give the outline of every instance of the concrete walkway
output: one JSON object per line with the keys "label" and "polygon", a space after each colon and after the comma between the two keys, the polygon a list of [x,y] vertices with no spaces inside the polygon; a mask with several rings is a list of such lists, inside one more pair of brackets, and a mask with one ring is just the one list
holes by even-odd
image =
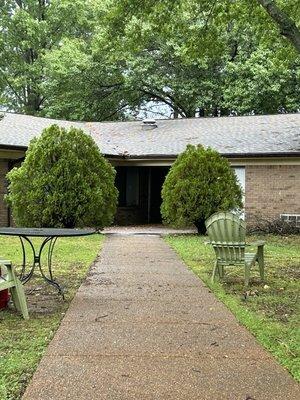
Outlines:
{"label": "concrete walkway", "polygon": [[94,265],[85,283],[81,286],[23,398],[27,400],[101,400],[191,400],[195,399],[208,400],[300,400],[300,388],[286,371],[260,346],[247,330],[240,326],[233,316],[185,266],[159,236],[119,236],[113,235],[107,237],[101,256]]}

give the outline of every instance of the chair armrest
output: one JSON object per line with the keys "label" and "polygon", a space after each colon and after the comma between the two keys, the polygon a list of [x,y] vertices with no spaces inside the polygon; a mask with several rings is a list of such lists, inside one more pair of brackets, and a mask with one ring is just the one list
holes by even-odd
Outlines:
{"label": "chair armrest", "polygon": [[12,270],[13,268],[11,264],[11,261],[2,259],[0,259],[0,277],[5,277],[7,275],[8,271],[8,270]]}
{"label": "chair armrest", "polygon": [[255,246],[260,247],[265,245],[265,241],[256,241],[258,242],[247,243],[246,246]]}
{"label": "chair armrest", "polygon": [[7,265],[11,265],[11,261],[6,259],[0,259],[0,264]]}

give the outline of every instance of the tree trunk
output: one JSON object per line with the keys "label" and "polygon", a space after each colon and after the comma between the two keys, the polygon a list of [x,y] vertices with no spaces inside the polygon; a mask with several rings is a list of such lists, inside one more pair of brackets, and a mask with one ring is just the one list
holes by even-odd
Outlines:
{"label": "tree trunk", "polygon": [[205,235],[206,231],[205,223],[205,219],[204,218],[200,218],[200,219],[194,222],[195,227],[196,226],[198,233],[198,234],[203,235]]}
{"label": "tree trunk", "polygon": [[218,117],[219,116],[219,112],[217,111],[219,111],[217,106],[215,106],[212,111],[213,117]]}
{"label": "tree trunk", "polygon": [[300,31],[293,20],[284,12],[276,5],[275,1],[271,0],[257,0],[260,5],[265,9],[270,16],[277,24],[280,30],[280,33],[288,39],[293,45],[300,54]]}
{"label": "tree trunk", "polygon": [[40,111],[41,107],[40,107],[42,102],[40,94],[37,93],[29,87],[27,87],[27,98],[25,102],[24,103],[24,109],[25,113],[31,115],[35,115]]}
{"label": "tree trunk", "polygon": [[200,108],[199,111],[199,117],[204,117],[205,116],[205,112],[204,108]]}

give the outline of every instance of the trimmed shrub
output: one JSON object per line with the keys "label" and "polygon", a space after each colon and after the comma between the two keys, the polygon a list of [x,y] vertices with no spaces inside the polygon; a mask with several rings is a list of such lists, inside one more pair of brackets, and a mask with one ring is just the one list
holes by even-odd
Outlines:
{"label": "trimmed shrub", "polygon": [[235,174],[228,161],[217,152],[209,148],[205,150],[201,145],[196,146],[188,145],[185,151],[179,155],[177,159],[172,166],[165,180],[162,190],[162,201],[161,211],[164,222],[176,226],[185,226],[193,224],[197,227],[199,233],[205,233],[205,219],[215,212],[220,211],[226,211],[242,207],[242,191]]}
{"label": "trimmed shrub", "polygon": [[259,215],[253,215],[252,218],[251,223],[247,225],[247,229],[248,233],[255,234],[274,234],[283,236],[288,235],[293,235],[300,234],[300,227],[296,227],[296,223],[285,221],[279,218],[273,219],[266,219]]}
{"label": "trimmed shrub", "polygon": [[41,227],[65,227],[70,228],[87,226],[100,228],[112,222],[116,209],[118,192],[114,185],[115,171],[108,161],[101,154],[94,140],[81,130],[73,127],[67,130],[56,125],[52,125],[44,130],[40,138],[32,140],[28,148],[24,162],[17,168],[12,169],[7,175],[9,183],[9,193],[6,197],[7,202],[11,206],[14,220],[18,226]]}

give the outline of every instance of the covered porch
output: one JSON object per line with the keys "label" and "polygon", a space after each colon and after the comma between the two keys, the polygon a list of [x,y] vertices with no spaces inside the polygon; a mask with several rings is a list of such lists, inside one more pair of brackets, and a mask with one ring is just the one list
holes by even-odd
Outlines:
{"label": "covered porch", "polygon": [[130,166],[116,166],[117,175],[116,176],[116,185],[119,191],[119,199],[118,210],[116,215],[115,222],[118,225],[155,224],[161,222],[160,205],[161,207],[161,191],[163,183],[170,167],[168,166]]}

